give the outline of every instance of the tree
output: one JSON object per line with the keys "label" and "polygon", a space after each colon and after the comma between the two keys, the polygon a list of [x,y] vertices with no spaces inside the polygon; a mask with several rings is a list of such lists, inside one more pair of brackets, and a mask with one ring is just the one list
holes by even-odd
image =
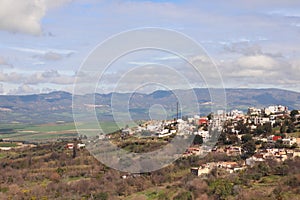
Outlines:
{"label": "tree", "polygon": [[238,129],[240,135],[241,134],[246,134],[250,133],[250,128],[246,125],[248,124],[243,123],[243,121],[238,121],[236,128],[237,131]]}
{"label": "tree", "polygon": [[266,133],[272,133],[272,127],[271,122],[266,122],[263,126],[265,134]]}
{"label": "tree", "polygon": [[235,135],[229,135],[228,138],[229,142],[228,140],[227,143],[234,144],[240,143],[239,142],[239,138]]}
{"label": "tree", "polygon": [[207,116],[208,120],[211,120],[213,118],[213,114],[211,113]]}
{"label": "tree", "polygon": [[295,116],[299,114],[299,111],[297,110],[292,110],[290,114],[291,117],[294,118],[295,118]]}
{"label": "tree", "polygon": [[291,147],[291,149],[295,149],[298,148],[298,144],[296,143],[294,143]]}
{"label": "tree", "polygon": [[108,194],[105,192],[102,192],[98,193],[96,196],[95,194],[95,199],[103,200],[107,200],[108,198]]}
{"label": "tree", "polygon": [[258,126],[257,127],[255,131],[255,135],[262,135],[264,132],[264,127],[260,125]]}
{"label": "tree", "polygon": [[178,194],[174,197],[174,200],[192,200],[193,198],[191,192],[187,192],[189,191],[185,192],[182,192]]}
{"label": "tree", "polygon": [[287,129],[287,133],[291,133],[295,130],[295,126],[293,122],[290,122]]}
{"label": "tree", "polygon": [[253,140],[252,135],[250,134],[245,134],[247,135],[243,135],[241,139],[243,143],[246,143],[252,140]]}
{"label": "tree", "polygon": [[248,158],[252,156],[252,154],[253,156],[256,150],[256,146],[254,140],[252,140],[247,142],[242,146],[242,148],[244,152],[243,156],[244,158]]}
{"label": "tree", "polygon": [[203,140],[202,136],[198,135],[196,135],[193,142],[194,145],[199,145],[203,144]]}
{"label": "tree", "polygon": [[72,158],[76,158],[77,151],[76,153],[76,151],[77,145],[74,145],[73,150]]}
{"label": "tree", "polygon": [[275,143],[275,148],[284,148],[285,147],[282,140],[277,140]]}
{"label": "tree", "polygon": [[220,143],[225,144],[227,139],[226,133],[224,132],[222,132],[219,137],[218,139]]}
{"label": "tree", "polygon": [[218,197],[218,199],[226,199],[226,197],[232,194],[233,190],[233,184],[229,181],[225,179],[215,179],[217,180],[212,181],[209,186],[210,190],[211,193],[217,195]]}
{"label": "tree", "polygon": [[286,131],[286,125],[284,123],[280,128],[280,133],[285,133]]}
{"label": "tree", "polygon": [[257,171],[263,175],[264,176],[268,176],[270,172],[270,168],[266,163],[262,162],[263,163],[259,163],[257,166]]}

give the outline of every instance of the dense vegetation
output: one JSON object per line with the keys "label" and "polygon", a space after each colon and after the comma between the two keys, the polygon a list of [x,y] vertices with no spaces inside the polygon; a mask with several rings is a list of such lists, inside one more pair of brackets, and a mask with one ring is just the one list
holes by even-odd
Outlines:
{"label": "dense vegetation", "polygon": [[[192,166],[198,166],[206,162],[219,161],[236,161],[241,162],[240,157],[228,157],[224,154],[220,153],[212,153],[208,155],[203,159],[196,157],[182,158],[171,165],[158,171],[145,174],[127,174],[106,167],[93,158],[86,149],[78,150],[75,157],[73,151],[65,148],[66,143],[61,142],[41,145],[35,148],[0,153],[0,199],[120,199],[290,199],[299,199],[300,195],[300,157],[293,160],[288,160],[283,163],[272,162],[259,164],[254,167],[238,173],[229,174],[221,170],[215,170],[205,179],[190,174],[189,168]],[[126,175],[126,179],[121,178]]]}

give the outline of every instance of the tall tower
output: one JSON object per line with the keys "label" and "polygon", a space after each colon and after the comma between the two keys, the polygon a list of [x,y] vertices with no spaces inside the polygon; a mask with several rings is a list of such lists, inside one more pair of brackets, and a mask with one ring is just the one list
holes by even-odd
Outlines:
{"label": "tall tower", "polygon": [[177,116],[176,120],[178,120],[179,114],[179,103],[177,101]]}

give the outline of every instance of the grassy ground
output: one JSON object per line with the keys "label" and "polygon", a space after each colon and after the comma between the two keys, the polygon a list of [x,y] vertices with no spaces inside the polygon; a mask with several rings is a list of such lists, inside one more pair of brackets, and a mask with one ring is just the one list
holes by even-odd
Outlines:
{"label": "grassy ground", "polygon": [[295,132],[293,133],[288,134],[293,137],[300,138],[300,132]]}
{"label": "grassy ground", "polygon": [[154,187],[141,192],[136,193],[125,198],[127,200],[137,200],[135,199],[144,200],[148,200],[167,199],[174,199],[174,198],[178,193],[183,192],[188,192],[184,190],[184,189],[172,187],[170,185],[166,184],[167,185],[156,187]]}
{"label": "grassy ground", "polygon": [[21,130],[25,131],[29,131],[44,132],[60,131],[75,130],[75,126],[74,123],[57,124],[53,123],[53,124],[34,125],[29,126]]}
{"label": "grassy ground", "polygon": [[[57,123],[53,123],[37,125],[27,124],[0,124],[0,139],[4,139],[23,140],[42,140],[49,139],[49,140],[68,137],[72,138],[77,136],[77,128],[82,130],[78,134],[86,133],[87,136],[90,132],[97,133],[97,134],[101,132],[100,129],[101,128],[104,133],[110,133],[125,127],[126,125],[130,126],[134,126],[134,123],[123,123],[117,124],[113,122],[100,122],[99,124],[93,123],[79,123],[77,127],[76,127],[74,123],[63,123],[61,124]],[[100,124],[100,128],[99,127]]]}
{"label": "grassy ground", "polygon": [[0,145],[0,147],[16,147],[17,145],[17,143],[3,142],[1,142]]}

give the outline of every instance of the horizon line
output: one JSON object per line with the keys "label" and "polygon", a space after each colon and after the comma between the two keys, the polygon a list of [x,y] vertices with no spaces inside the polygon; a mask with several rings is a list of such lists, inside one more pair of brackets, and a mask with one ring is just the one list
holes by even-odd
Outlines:
{"label": "horizon line", "polygon": [[[128,91],[124,92],[114,91],[100,93],[100,92],[91,93],[79,94],[76,95],[88,95],[93,94],[108,95],[113,93],[126,94],[134,93],[139,94],[148,94],[146,95],[153,94],[154,92],[163,91],[167,91],[184,90],[188,90],[203,89],[207,90],[214,89],[224,89],[226,93],[226,90],[279,90],[292,92],[299,93],[300,95],[300,91],[290,90],[292,89],[277,88],[271,87],[273,88],[239,88],[229,87],[227,88],[197,88],[185,89],[177,88],[179,89],[168,90],[160,89],[149,92],[132,92]],[[40,95],[45,95],[55,93],[59,93],[59,92],[63,93],[67,93],[71,95],[75,95],[71,92],[62,90],[53,90],[55,91],[45,92],[36,93],[20,94],[0,94],[0,96],[21,96]]]}

